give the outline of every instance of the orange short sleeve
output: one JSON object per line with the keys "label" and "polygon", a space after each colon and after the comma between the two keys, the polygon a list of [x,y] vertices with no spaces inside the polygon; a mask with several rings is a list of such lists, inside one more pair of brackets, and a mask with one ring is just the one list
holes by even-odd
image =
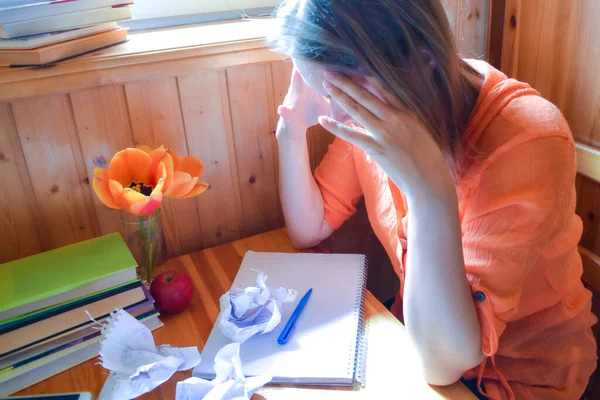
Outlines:
{"label": "orange short sleeve", "polygon": [[[536,308],[534,299],[523,300],[522,294],[527,277],[535,273],[544,274],[545,270],[535,271],[549,241],[561,233],[574,217],[573,182],[576,171],[574,147],[567,137],[551,136],[539,138],[531,138],[523,143],[498,149],[491,157],[467,205],[462,223],[463,237],[463,249],[467,274],[473,293],[482,331],[482,352],[489,357],[497,352],[499,340],[507,324],[517,313]],[[555,293],[540,293],[541,297]]]}
{"label": "orange short sleeve", "polygon": [[321,191],[325,208],[325,219],[334,230],[337,229],[356,212],[356,205],[362,196],[362,192],[359,180],[357,174],[354,159],[354,150],[352,145],[338,138],[336,138],[329,148],[327,153],[315,172],[315,179]]}

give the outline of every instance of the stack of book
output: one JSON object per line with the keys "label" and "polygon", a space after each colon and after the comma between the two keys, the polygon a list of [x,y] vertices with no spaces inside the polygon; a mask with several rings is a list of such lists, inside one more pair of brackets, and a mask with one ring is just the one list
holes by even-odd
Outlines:
{"label": "stack of book", "polygon": [[56,0],[52,1],[34,0],[8,0],[8,4],[0,1],[0,66],[41,66],[48,65],[127,41],[127,30],[118,26],[117,22],[131,18],[131,8],[132,0]]}
{"label": "stack of book", "polygon": [[0,395],[8,395],[90,359],[98,354],[101,337],[100,326],[117,307],[124,309],[152,330],[162,326],[151,295],[136,276],[136,262],[120,234],[114,233],[0,265]]}

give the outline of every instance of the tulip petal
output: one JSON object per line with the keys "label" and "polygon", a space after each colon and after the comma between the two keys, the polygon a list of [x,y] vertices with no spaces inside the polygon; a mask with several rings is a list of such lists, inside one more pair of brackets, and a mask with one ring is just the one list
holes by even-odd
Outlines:
{"label": "tulip petal", "polygon": [[162,204],[163,196],[163,192],[164,180],[159,180],[159,181],[149,197],[144,196],[143,200],[136,201],[131,207],[131,212],[136,215],[141,216],[146,216],[154,213],[158,207]]}
{"label": "tulip petal", "polygon": [[135,203],[146,199],[150,196],[147,196],[135,190],[128,188],[124,188],[123,193],[124,200],[126,201],[130,208]]}
{"label": "tulip petal", "polygon": [[200,177],[203,171],[204,167],[200,160],[194,156],[187,156],[180,159],[176,171],[186,172],[193,177]]}
{"label": "tulip petal", "polygon": [[173,163],[175,170],[177,170],[180,160],[179,156],[178,155],[175,151],[171,149],[167,149],[167,151],[171,157],[173,161]]}
{"label": "tulip petal", "polygon": [[152,160],[150,155],[139,149],[128,148],[117,153],[110,162],[108,170],[108,179],[117,181],[124,187],[128,187],[132,182],[148,184],[152,184],[150,180]]}
{"label": "tulip petal", "polygon": [[152,148],[150,146],[146,145],[140,145],[136,148],[139,149],[149,154],[152,152]]}
{"label": "tulip petal", "polygon": [[206,183],[202,182],[198,182],[192,189],[189,193],[179,198],[181,199],[185,199],[193,197],[198,195],[202,193],[208,189],[209,185]]}
{"label": "tulip petal", "polygon": [[173,175],[173,182],[172,186],[169,190],[165,192],[165,196],[169,198],[180,198],[188,193],[194,187],[197,182],[198,178],[197,177],[193,177],[188,174],[184,172],[177,171]]}
{"label": "tulip petal", "polygon": [[[154,150],[150,153],[152,160],[152,165],[150,169],[152,175],[153,185],[156,185],[159,179],[163,178],[165,179],[164,183],[163,190],[164,191],[168,190],[172,185],[174,168],[173,160],[168,152],[162,147]],[[162,162],[163,166],[160,166]]]}
{"label": "tulip petal", "polygon": [[121,207],[114,199],[111,193],[109,186],[108,171],[104,169],[100,168],[95,168],[94,170],[93,187],[94,191],[101,202],[106,206],[113,209],[120,209]]}
{"label": "tulip petal", "polygon": [[130,205],[125,201],[124,194],[124,189],[122,185],[118,181],[114,180],[109,180],[109,189],[113,198],[117,204],[119,204],[121,208],[129,212],[130,210]]}

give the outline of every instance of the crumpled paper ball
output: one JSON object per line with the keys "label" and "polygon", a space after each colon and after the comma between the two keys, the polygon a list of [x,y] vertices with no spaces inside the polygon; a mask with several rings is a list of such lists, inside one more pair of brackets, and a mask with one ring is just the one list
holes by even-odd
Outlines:
{"label": "crumpled paper ball", "polygon": [[273,289],[266,285],[267,276],[263,272],[257,271],[258,275],[255,285],[247,288],[234,288],[224,294],[220,299],[220,306],[221,310],[217,322],[220,329],[224,335],[234,342],[242,343],[252,337],[272,331],[281,321],[282,303],[294,301],[297,295],[297,291],[293,289],[288,289],[281,287]]}
{"label": "crumpled paper ball", "polygon": [[216,375],[215,379],[210,381],[196,377],[192,377],[184,381],[177,383],[176,394],[175,400],[248,400],[257,391],[268,382],[272,380],[272,376],[258,376],[246,378],[242,372],[241,360],[239,355],[240,347],[240,343],[232,343],[225,346],[216,354],[214,367]]}
{"label": "crumpled paper ball", "polygon": [[102,366],[111,371],[97,400],[115,400],[132,399],[150,391],[166,381],[177,371],[183,371],[194,367],[200,363],[201,357],[197,347],[176,348],[166,345],[156,347],[152,334],[148,328],[124,310],[120,309],[110,315],[106,324],[102,324],[102,333],[104,337],[101,342],[100,356]]}

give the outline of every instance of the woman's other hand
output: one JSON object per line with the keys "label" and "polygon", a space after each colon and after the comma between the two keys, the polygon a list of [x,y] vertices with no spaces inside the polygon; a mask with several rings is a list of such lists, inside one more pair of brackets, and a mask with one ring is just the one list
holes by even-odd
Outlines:
{"label": "woman's other hand", "polygon": [[296,68],[294,68],[289,89],[282,105],[278,106],[278,112],[280,116],[277,131],[277,138],[285,137],[287,139],[304,139],[307,129],[311,126],[318,124],[318,117],[324,115],[329,115],[330,105],[328,100],[308,87],[300,74]]}

